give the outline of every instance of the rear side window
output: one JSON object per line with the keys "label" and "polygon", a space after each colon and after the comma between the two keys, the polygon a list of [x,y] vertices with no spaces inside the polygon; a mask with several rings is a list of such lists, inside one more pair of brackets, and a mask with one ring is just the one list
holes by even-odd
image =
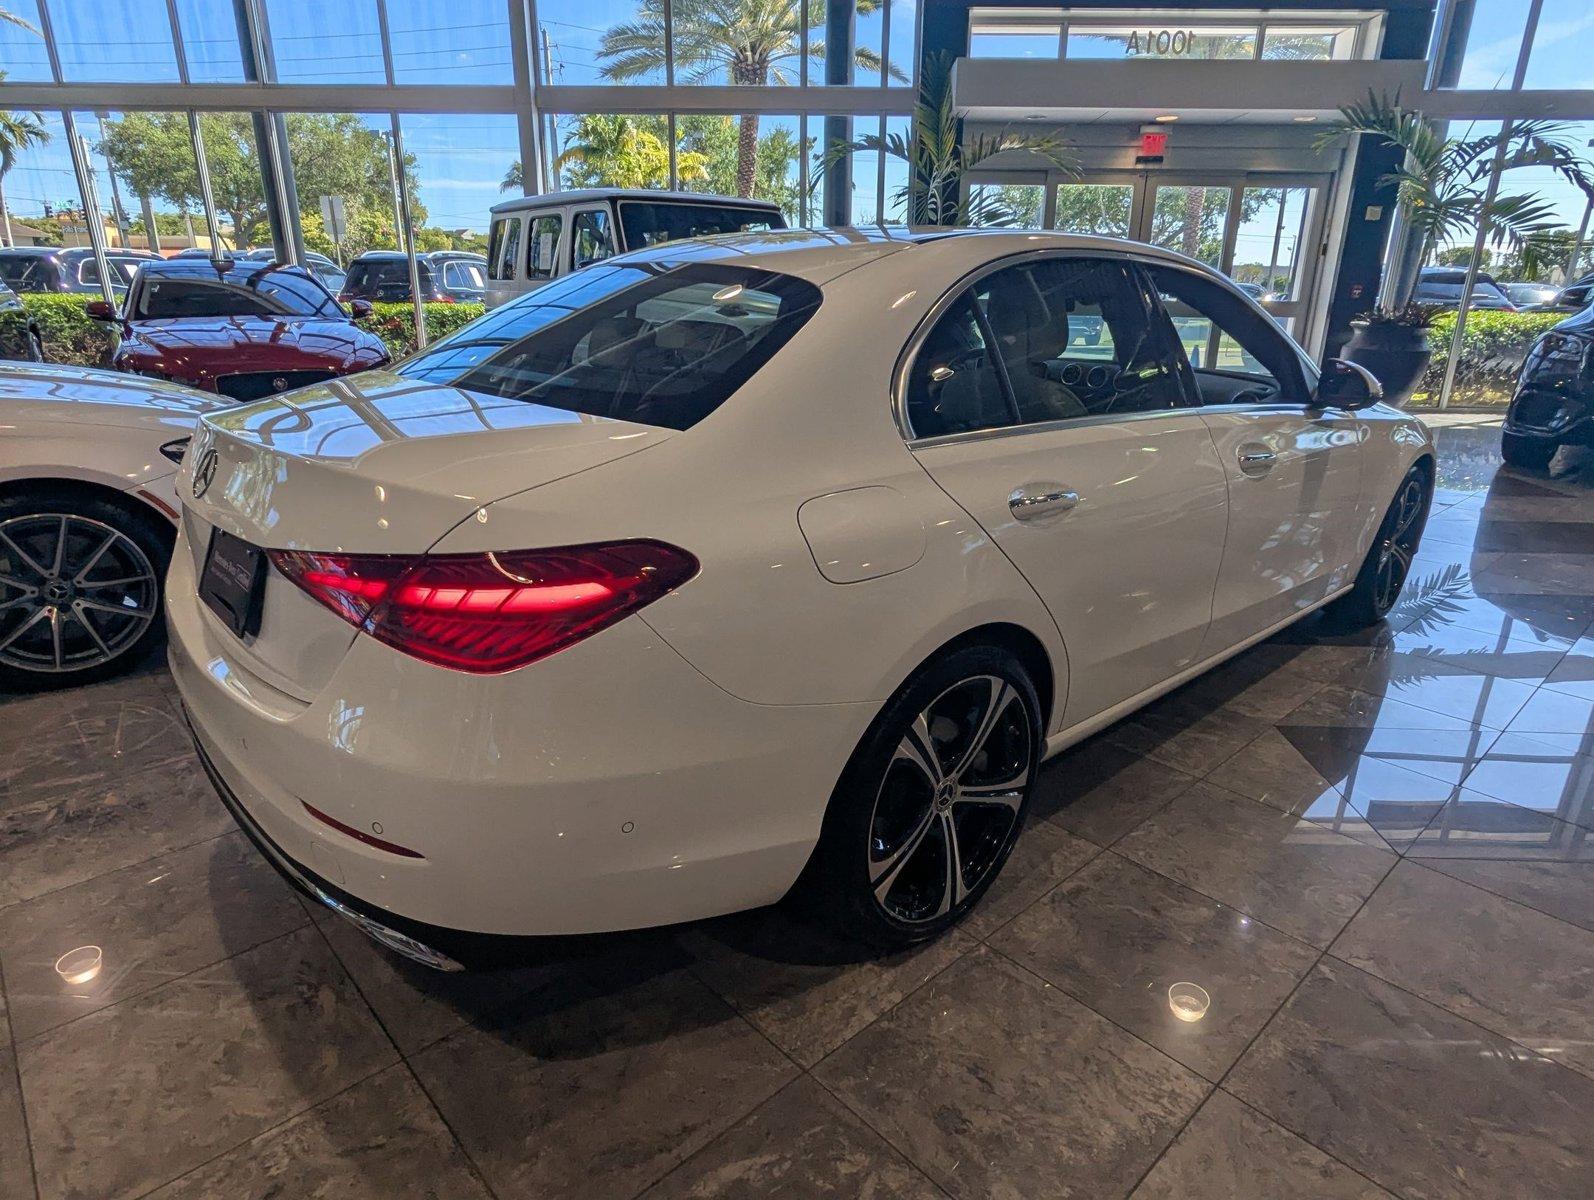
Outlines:
{"label": "rear side window", "polygon": [[0,256],[0,278],[15,291],[20,292],[54,290],[57,272],[50,262],[41,256]]}
{"label": "rear side window", "polygon": [[627,250],[634,250],[679,239],[747,231],[763,231],[786,227],[780,214],[765,209],[703,203],[666,203],[647,201],[622,201],[618,207]]}
{"label": "rear side window", "polygon": [[538,216],[532,222],[526,257],[526,278],[534,280],[552,279],[557,271],[557,253],[563,219],[557,214]]}
{"label": "rear side window", "polygon": [[513,279],[514,265],[518,260],[522,219],[518,216],[511,215],[497,218],[492,222],[488,252],[488,277],[497,280]]}
{"label": "rear side window", "polygon": [[572,227],[573,239],[573,269],[578,269],[609,257],[614,253],[609,214],[604,210],[589,210],[575,214]]}
{"label": "rear side window", "polygon": [[551,283],[483,317],[405,362],[399,373],[483,394],[510,398],[563,410],[682,430],[702,420],[736,392],[802,327],[820,305],[820,292],[810,283],[777,273],[699,264],[670,268],[598,265]]}
{"label": "rear side window", "polygon": [[445,286],[459,290],[483,290],[486,286],[480,265],[474,262],[456,260],[444,263],[444,278]]}

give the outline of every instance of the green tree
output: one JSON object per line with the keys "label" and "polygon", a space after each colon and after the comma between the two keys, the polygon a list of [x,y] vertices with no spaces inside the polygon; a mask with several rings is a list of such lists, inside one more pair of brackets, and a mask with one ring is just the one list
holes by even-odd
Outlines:
{"label": "green tree", "polygon": [[[0,220],[6,246],[14,245],[9,212],[4,191],[4,179],[12,168],[19,153],[32,147],[45,145],[52,137],[42,122],[42,114],[37,112],[0,110]],[[16,19],[17,24],[26,24]]]}
{"label": "green tree", "polygon": [[677,117],[678,152],[687,151],[702,155],[705,171],[701,181],[705,190],[721,194],[742,194],[779,203],[793,223],[800,219],[800,189],[791,175],[801,149],[796,132],[783,126],[773,128],[759,138],[754,182],[750,191],[743,193],[738,189],[739,141],[738,117],[707,114],[694,114]]}
{"label": "green tree", "polygon": [[[570,187],[666,188],[669,184],[669,152],[666,145],[667,127],[664,117],[603,114],[582,115],[565,139],[565,147],[552,164]],[[676,157],[677,175],[683,182],[708,179],[707,160],[699,151],[678,148]]]}
{"label": "green tree", "polygon": [[[392,196],[386,141],[352,114],[289,114],[286,120],[288,151],[294,166],[303,227],[317,216],[320,195],[342,195],[349,211],[350,235],[342,249],[353,254],[373,245],[394,245]],[[107,126],[101,149],[113,164],[118,176],[135,195],[162,199],[180,208],[200,209],[202,193],[185,115],[178,113],[131,112]],[[245,250],[268,237],[264,189],[253,123],[246,113],[205,113],[200,119],[214,198],[220,215],[225,217],[237,247]],[[425,224],[426,210],[414,197],[418,190],[413,156],[406,156],[405,171],[412,197],[412,212],[417,227]]]}
{"label": "green tree", "polygon": [[[755,86],[796,82],[804,7],[799,0],[672,0],[670,16],[677,80],[695,84],[723,78],[734,85]],[[656,74],[664,69],[667,37],[664,0],[642,0],[634,20],[610,27],[604,34],[598,51],[605,77],[620,83]],[[759,115],[751,113],[739,116],[735,195],[750,197],[758,179]],[[859,70],[881,71],[881,55],[867,48],[856,48],[852,57]],[[824,21],[824,4],[814,3],[807,7],[809,27],[818,28]],[[826,52],[823,41],[810,38],[810,58],[822,63]],[[882,0],[856,0],[859,15],[874,12]],[[893,68],[893,77],[906,78]]]}

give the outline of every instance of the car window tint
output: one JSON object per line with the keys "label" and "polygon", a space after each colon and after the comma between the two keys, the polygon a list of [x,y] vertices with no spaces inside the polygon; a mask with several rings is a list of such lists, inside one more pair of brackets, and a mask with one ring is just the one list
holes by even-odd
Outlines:
{"label": "car window tint", "polygon": [[485,286],[485,281],[479,264],[465,261],[452,261],[445,264],[444,275],[446,287],[462,290],[482,290]]}
{"label": "car window tint", "polygon": [[334,299],[315,277],[279,270],[262,273],[252,277],[250,283],[259,293],[275,303],[285,314],[308,315],[338,315],[340,311]]}
{"label": "car window tint", "polygon": [[518,216],[511,215],[497,218],[492,222],[488,252],[488,277],[497,280],[513,278],[515,264],[518,259],[522,219]]}
{"label": "car window tint", "polygon": [[532,221],[526,259],[526,277],[533,280],[550,279],[555,276],[557,265],[556,257],[563,218],[556,214],[537,217]]}
{"label": "car window tint", "polygon": [[971,293],[965,292],[939,318],[917,350],[906,391],[906,415],[914,438],[929,438],[1015,424],[1015,414],[1002,383],[994,356],[990,352]]}
{"label": "car window tint", "polygon": [[768,210],[707,203],[664,203],[648,201],[622,201],[618,207],[627,249],[634,250],[678,239],[747,231],[763,231],[785,227],[784,219]]}
{"label": "car window tint", "polygon": [[1304,403],[1310,396],[1298,356],[1287,338],[1260,312],[1217,280],[1180,268],[1157,265],[1148,269],[1195,379],[1202,404],[1231,403],[1241,396],[1250,401],[1280,398]]}
{"label": "car window tint", "polygon": [[1152,326],[1141,291],[1125,267],[1116,261],[1084,258],[1048,258],[1000,270],[982,279],[972,290],[984,311],[1022,423],[1030,423],[1178,408],[1184,402],[1181,387],[1158,353],[1161,343]]}
{"label": "car window tint", "polygon": [[10,287],[19,292],[50,290],[56,273],[50,263],[43,256],[0,256],[0,276]]}
{"label": "car window tint", "polygon": [[561,410],[683,430],[700,421],[731,396],[808,320],[821,301],[813,284],[773,272],[694,264],[667,270],[640,270],[599,265],[556,281],[484,316],[404,363],[399,373],[483,394],[521,400]]}
{"label": "car window tint", "polygon": [[580,268],[608,257],[613,253],[609,214],[603,210],[590,210],[577,213],[573,220],[573,268]]}
{"label": "car window tint", "polygon": [[151,277],[144,280],[138,291],[134,319],[168,319],[192,317],[275,315],[281,312],[280,305],[249,288],[215,280]]}

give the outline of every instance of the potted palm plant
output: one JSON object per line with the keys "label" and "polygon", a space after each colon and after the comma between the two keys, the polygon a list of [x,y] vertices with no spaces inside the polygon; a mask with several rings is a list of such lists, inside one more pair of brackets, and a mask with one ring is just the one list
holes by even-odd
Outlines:
{"label": "potted palm plant", "polygon": [[1023,150],[1043,158],[1052,167],[1073,178],[1080,172],[1063,139],[1051,134],[1031,134],[1004,129],[996,133],[962,137],[951,91],[951,58],[943,53],[924,64],[909,133],[868,134],[849,142],[835,142],[825,150],[823,161],[827,167],[854,152],[879,152],[908,164],[908,181],[894,196],[910,225],[946,225],[1007,226],[1019,223],[1020,215],[1001,189],[965,189],[962,182],[967,173],[1001,153]]}
{"label": "potted palm plant", "polygon": [[1351,322],[1354,332],[1342,355],[1368,369],[1379,379],[1390,402],[1404,403],[1425,371],[1432,354],[1428,332],[1434,310],[1412,303],[1420,269],[1441,243],[1485,227],[1490,244],[1519,250],[1555,228],[1553,203],[1529,193],[1488,195],[1490,179],[1497,157],[1503,170],[1530,165],[1549,166],[1587,192],[1593,186],[1586,167],[1562,135],[1564,126],[1546,121],[1516,122],[1497,132],[1474,137],[1448,137],[1419,113],[1402,107],[1398,99],[1369,94],[1368,102],[1341,108],[1342,124],[1324,132],[1317,142],[1319,150],[1349,132],[1372,136],[1405,152],[1403,164],[1379,181],[1396,188],[1401,221],[1415,242],[1414,252],[1393,264],[1376,308]]}

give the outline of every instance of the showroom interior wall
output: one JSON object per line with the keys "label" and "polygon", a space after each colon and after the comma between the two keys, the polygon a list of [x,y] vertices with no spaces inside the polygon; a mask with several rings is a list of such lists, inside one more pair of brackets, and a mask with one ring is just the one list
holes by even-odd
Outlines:
{"label": "showroom interior wall", "polygon": [[[344,261],[359,249],[481,249],[490,204],[506,197],[598,183],[751,193],[780,201],[794,223],[871,223],[896,218],[904,169],[884,156],[869,152],[826,164],[822,148],[833,140],[907,132],[918,56],[919,0],[742,0],[740,22],[724,21],[725,5],[686,0],[299,0],[1,0],[0,111],[35,119],[0,179],[0,242],[134,248],[274,246],[279,257],[301,260],[308,250]],[[343,198],[343,228],[328,229],[322,197]]]}

